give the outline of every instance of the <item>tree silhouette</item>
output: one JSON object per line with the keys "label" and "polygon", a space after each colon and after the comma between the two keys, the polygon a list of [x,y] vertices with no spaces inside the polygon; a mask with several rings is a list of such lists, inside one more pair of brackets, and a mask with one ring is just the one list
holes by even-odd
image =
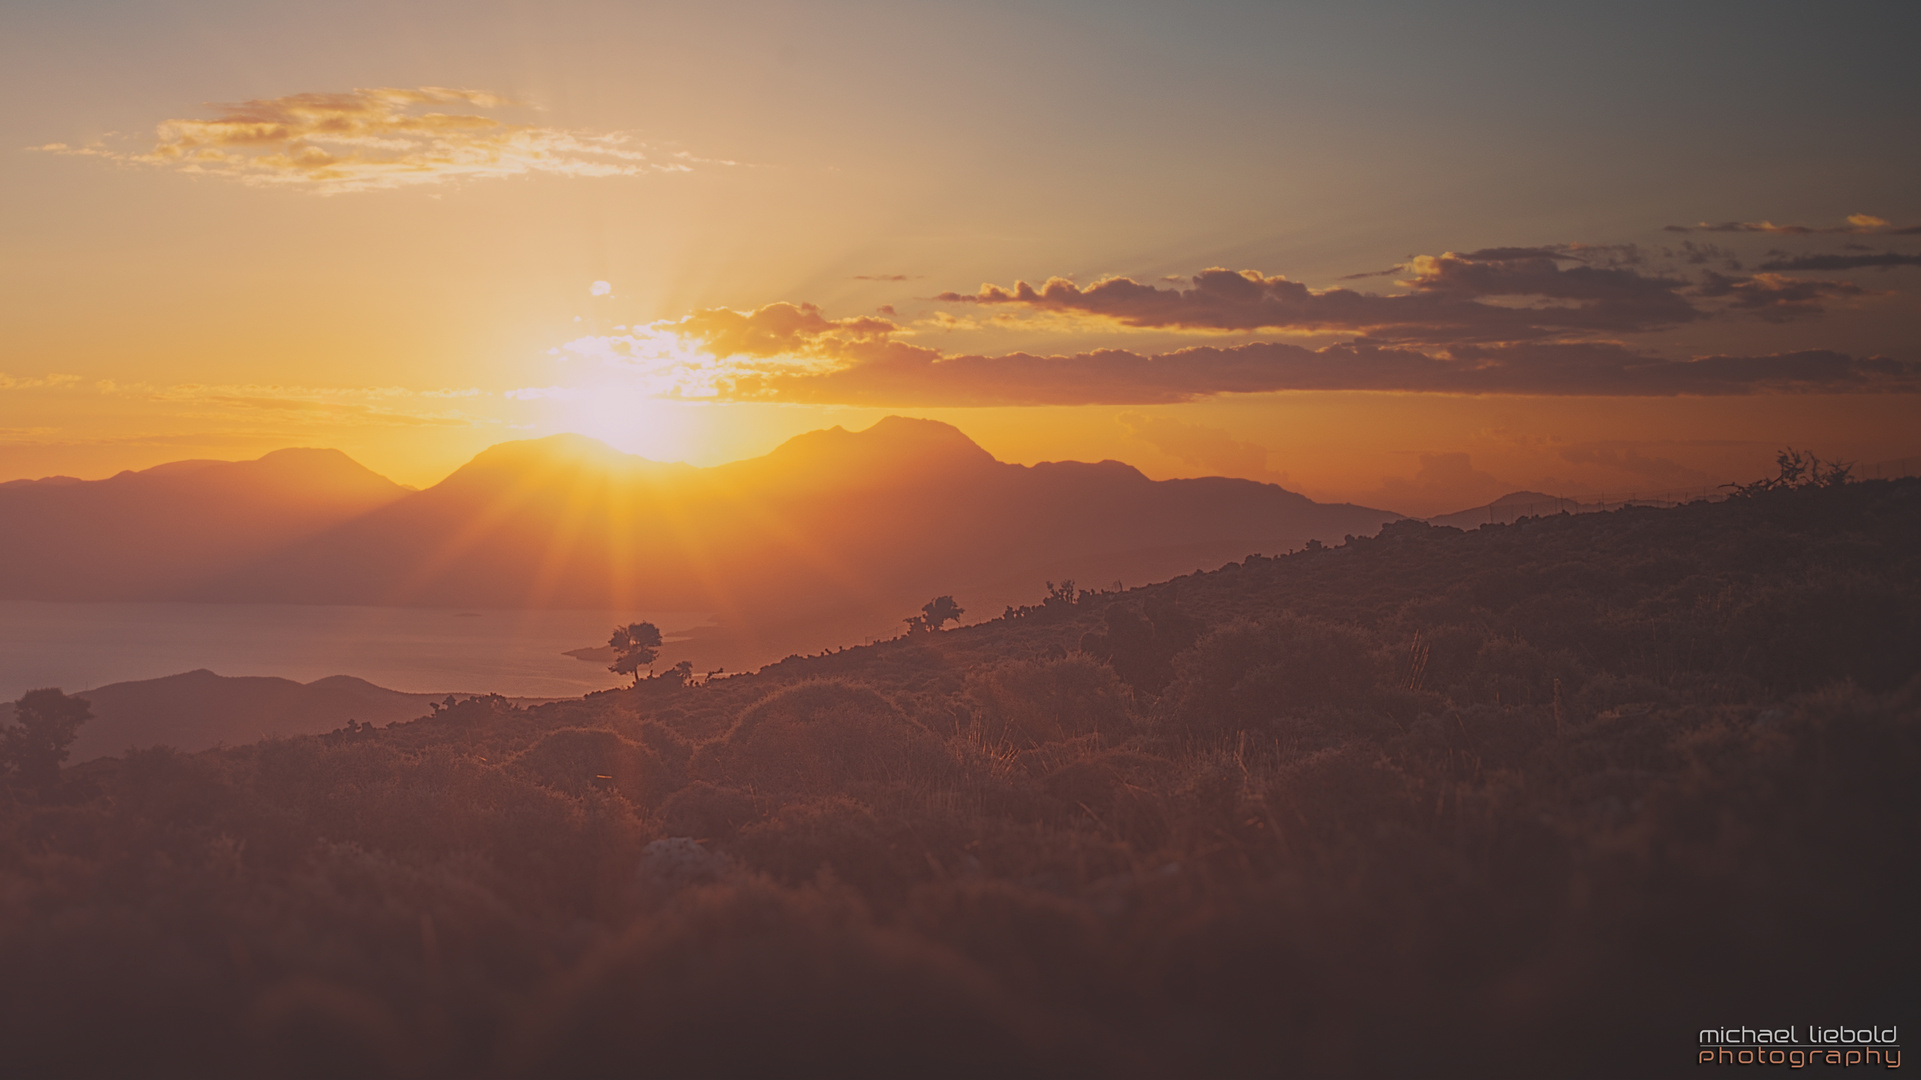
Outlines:
{"label": "tree silhouette", "polygon": [[13,704],[14,722],[0,730],[0,762],[11,767],[27,784],[48,785],[57,780],[61,763],[69,756],[69,747],[76,737],[79,726],[91,717],[90,703],[83,698],[69,697],[56,688],[30,690]]}
{"label": "tree silhouette", "polygon": [[1852,482],[1853,462],[1824,462],[1811,452],[1806,452],[1787,447],[1777,454],[1778,476],[1748,483],[1723,485],[1732,489],[1735,497],[1751,497],[1777,490],[1795,490],[1813,487],[1840,487]]}
{"label": "tree silhouette", "polygon": [[958,623],[964,611],[950,594],[935,598],[923,606],[921,614],[904,619],[910,633],[926,630],[930,632],[939,630],[945,622],[952,621]]}
{"label": "tree silhouette", "polygon": [[652,622],[640,622],[617,628],[613,631],[608,644],[615,652],[615,662],[608,667],[611,672],[633,675],[636,687],[640,681],[640,668],[651,664],[658,654],[663,639],[659,630]]}

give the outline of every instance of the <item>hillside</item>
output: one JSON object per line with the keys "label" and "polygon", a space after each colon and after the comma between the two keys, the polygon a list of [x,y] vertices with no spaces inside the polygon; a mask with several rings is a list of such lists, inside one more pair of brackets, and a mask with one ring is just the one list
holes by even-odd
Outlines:
{"label": "hillside", "polygon": [[174,1065],[182,1075],[1208,1075],[1679,1075],[1696,1071],[1696,1031],[1710,1024],[1893,1024],[1921,947],[1914,921],[1921,762],[1921,482],[1901,481],[1771,493],[1711,504],[1539,518],[1469,532],[1399,521],[1374,538],[1233,564],[1123,593],[1056,593],[980,625],[790,659],[757,673],[686,686],[670,678],[533,708],[475,698],[411,722],[188,755],[154,750],[70,770],[58,786],[0,799],[0,963],[11,985],[0,1036],[25,1072],[97,1075]]}

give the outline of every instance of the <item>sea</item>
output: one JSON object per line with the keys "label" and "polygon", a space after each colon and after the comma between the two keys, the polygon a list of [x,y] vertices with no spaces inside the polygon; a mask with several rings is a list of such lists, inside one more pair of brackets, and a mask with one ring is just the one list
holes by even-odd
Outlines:
{"label": "sea", "polygon": [[222,676],[278,676],[305,683],[331,675],[350,675],[393,690],[430,693],[497,693],[512,697],[574,697],[625,682],[603,664],[564,655],[568,650],[605,645],[616,625],[651,620],[668,636],[711,621],[701,612],[395,608],[322,605],[0,601],[0,703],[15,700],[28,689],[56,686],[70,693],[117,682],[156,678],[204,668]]}

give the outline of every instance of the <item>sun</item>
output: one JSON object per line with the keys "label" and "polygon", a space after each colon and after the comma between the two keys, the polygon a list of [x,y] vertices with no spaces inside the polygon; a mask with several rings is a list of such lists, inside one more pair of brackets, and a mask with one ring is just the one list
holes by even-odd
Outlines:
{"label": "sun", "polygon": [[703,405],[660,398],[639,388],[611,383],[558,389],[546,398],[549,414],[538,427],[551,433],[575,433],[600,440],[621,451],[661,462],[687,461],[692,457],[706,427]]}
{"label": "sun", "polygon": [[601,440],[622,451],[665,462],[688,460],[699,437],[699,407],[651,396],[637,388],[600,388],[572,403],[568,411],[569,429]]}

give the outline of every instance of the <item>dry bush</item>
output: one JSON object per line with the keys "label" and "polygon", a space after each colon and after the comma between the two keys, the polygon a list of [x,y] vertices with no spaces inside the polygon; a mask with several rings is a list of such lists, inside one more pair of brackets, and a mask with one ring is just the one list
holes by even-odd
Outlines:
{"label": "dry bush", "polygon": [[746,827],[727,851],[778,880],[795,885],[814,880],[824,872],[849,885],[876,905],[893,906],[912,883],[927,875],[930,869],[912,832],[898,819],[884,819],[866,806],[845,796],[836,795],[785,805],[764,821]]}
{"label": "dry bush", "polygon": [[669,836],[690,837],[702,842],[732,840],[741,829],[764,816],[766,809],[763,800],[737,788],[721,787],[703,780],[696,780],[681,789],[663,803],[659,813],[662,827]]}
{"label": "dry bush", "polygon": [[940,740],[905,717],[871,688],[836,681],[808,681],[782,689],[745,710],[725,737],[700,748],[690,766],[695,777],[748,789],[778,802],[875,786],[926,786],[944,779],[953,764]]}
{"label": "dry bush", "polygon": [[1261,624],[1241,619],[1215,629],[1176,661],[1178,677],[1168,692],[1173,722],[1177,731],[1200,735],[1264,728],[1290,710],[1335,703],[1378,686],[1383,675],[1372,638],[1354,627],[1285,613]]}
{"label": "dry bush", "polygon": [[553,789],[577,795],[593,790],[616,790],[636,805],[656,807],[677,787],[681,776],[647,746],[629,741],[611,730],[570,728],[549,733],[513,759],[508,769]]}
{"label": "dry bush", "polygon": [[1160,757],[1129,750],[1111,749],[1088,752],[1049,771],[1040,779],[1044,789],[1057,803],[1055,820],[1088,820],[1099,830],[1136,849],[1151,852],[1167,839],[1168,813],[1165,794],[1172,785],[1176,770],[1172,763]]}
{"label": "dry bush", "polygon": [[1129,711],[1131,695],[1110,667],[1078,652],[1058,659],[1006,661],[967,677],[966,694],[975,707],[979,737],[989,743],[1024,748],[1090,735],[1113,739],[1124,737],[1134,728]]}

